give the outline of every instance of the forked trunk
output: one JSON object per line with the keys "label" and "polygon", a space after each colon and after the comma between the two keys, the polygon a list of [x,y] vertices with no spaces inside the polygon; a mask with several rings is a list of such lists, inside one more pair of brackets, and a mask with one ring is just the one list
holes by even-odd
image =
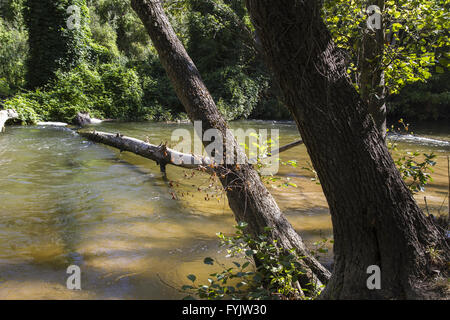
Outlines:
{"label": "forked trunk", "polygon": [[[445,243],[444,238],[420,209],[404,183],[372,118],[369,114],[367,104],[363,102],[352,85],[346,71],[345,55],[335,46],[327,29],[321,18],[320,9],[321,2],[314,0],[247,0],[247,6],[261,42],[266,60],[281,88],[283,100],[292,113],[320,180],[329,205],[333,223],[335,264],[332,277],[321,297],[328,299],[379,298],[416,298],[420,292],[417,288],[418,282],[430,272],[431,260],[429,250]],[[367,285],[368,267],[377,264],[381,269],[381,289],[370,290]]]}
{"label": "forked trunk", "polygon": [[[246,158],[227,125],[226,121],[219,112],[211,96],[203,82],[197,69],[173,30],[167,18],[159,1],[143,0],[131,0],[132,6],[144,24],[159,55],[161,61],[171,81],[177,95],[183,104],[189,116],[192,121],[202,121],[202,132],[197,133],[202,136],[207,129],[218,129],[224,138],[223,153],[232,152],[242,159]],[[257,172],[247,162],[241,165],[224,165],[216,168],[217,174],[226,190],[229,204],[238,222],[247,222],[249,231],[254,234],[264,233],[266,227],[272,228],[272,236],[285,249],[296,248],[300,254],[307,257],[303,260],[306,273],[300,281],[303,288],[308,287],[308,283],[315,282],[318,278],[321,282],[325,283],[331,274],[315,259],[308,252],[302,240],[281,212],[275,201],[262,182]],[[210,143],[204,141],[205,145]]]}

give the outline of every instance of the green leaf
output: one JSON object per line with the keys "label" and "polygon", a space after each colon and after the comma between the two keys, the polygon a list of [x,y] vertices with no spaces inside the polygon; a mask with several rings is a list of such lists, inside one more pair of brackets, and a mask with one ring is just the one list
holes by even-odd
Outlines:
{"label": "green leaf", "polygon": [[240,230],[245,229],[248,225],[248,223],[242,221],[240,222],[239,222],[237,226],[235,227]]}
{"label": "green leaf", "polygon": [[444,69],[440,66],[436,66],[436,72],[441,74],[444,73]]}
{"label": "green leaf", "polygon": [[192,274],[188,275],[187,278],[193,282],[195,282],[196,278],[196,276]]}
{"label": "green leaf", "polygon": [[211,265],[215,264],[214,263],[214,260],[212,258],[208,257],[207,256],[204,260],[204,264]]}

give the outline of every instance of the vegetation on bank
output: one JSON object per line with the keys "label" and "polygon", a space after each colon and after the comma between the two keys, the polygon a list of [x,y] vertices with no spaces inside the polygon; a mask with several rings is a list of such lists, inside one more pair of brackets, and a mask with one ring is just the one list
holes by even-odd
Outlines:
{"label": "vegetation on bank", "polygon": [[[0,100],[3,107],[16,109],[23,123],[32,123],[39,120],[71,122],[78,111],[89,112],[96,117],[121,119],[126,121],[186,119],[184,110],[173,90],[147,33],[126,0],[112,0],[42,1],[37,7],[33,1],[19,0],[2,1],[0,25]],[[278,88],[273,84],[263,63],[246,8],[242,0],[185,0],[166,3],[172,25],[199,69],[220,110],[228,120],[248,118],[267,119],[290,119],[289,112],[277,98]],[[388,111],[394,118],[449,120],[449,87],[446,54],[432,54],[433,46],[422,43],[420,47],[409,47],[399,53],[411,68],[397,68],[388,74],[397,91],[410,82],[399,94],[390,98]],[[348,17],[353,9],[330,0],[325,8],[325,18],[332,14],[333,19],[325,19],[338,43],[345,48],[354,37],[359,25]],[[67,25],[67,7],[74,4],[80,7],[80,28],[70,29]],[[410,27],[411,17],[402,17],[403,11],[397,8],[393,13],[406,21],[405,26]],[[434,24],[440,26],[442,17],[435,13]],[[346,26],[346,35],[339,34],[336,30],[343,30],[342,25]],[[437,0],[430,10],[444,4]],[[428,30],[426,36],[431,39],[432,35]],[[440,61],[438,69],[434,62]]]}
{"label": "vegetation on bank", "polygon": [[[181,290],[187,294],[186,299],[193,299],[198,298],[212,300],[230,299],[235,300],[288,300],[306,298],[305,293],[312,291],[306,299],[314,299],[320,294],[321,287],[316,284],[312,284],[310,289],[300,288],[297,284],[302,273],[306,272],[300,263],[302,257],[293,249],[284,251],[279,248],[276,241],[269,237],[270,228],[266,228],[266,232],[255,237],[246,233],[247,223],[241,222],[236,227],[235,235],[226,236],[222,233],[217,233],[221,247],[226,248],[227,258],[239,260],[232,262],[234,266],[228,267],[218,260],[210,257],[204,258],[204,264],[211,266],[215,264],[223,268],[220,272],[210,273],[207,284],[199,284],[196,275],[192,274],[186,276],[192,283],[182,286]],[[325,239],[315,243],[316,248],[311,252],[315,256],[327,252],[326,243],[333,241]],[[258,265],[254,261],[259,261]]]}

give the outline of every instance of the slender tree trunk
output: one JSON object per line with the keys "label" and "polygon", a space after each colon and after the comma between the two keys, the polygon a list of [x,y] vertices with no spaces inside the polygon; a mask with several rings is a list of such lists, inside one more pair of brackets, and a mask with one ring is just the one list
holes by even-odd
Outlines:
{"label": "slender tree trunk", "polygon": [[[224,145],[224,154],[230,151],[243,159],[247,159],[228,128],[226,121],[219,112],[196,67],[174,32],[167,18],[159,1],[143,0],[131,0],[132,6],[144,24],[159,55],[161,61],[174,87],[176,93],[186,109],[191,121],[202,121],[202,132],[197,132],[201,137],[207,129],[218,129],[226,141]],[[248,223],[248,231],[254,235],[263,233],[266,227],[272,228],[272,237],[277,240],[281,247],[287,249],[295,248],[306,257],[303,261],[306,273],[300,281],[301,287],[306,288],[307,284],[319,280],[325,283],[331,274],[316,260],[309,254],[302,240],[281,212],[275,201],[262,182],[258,174],[249,163],[241,165],[224,165],[216,168],[216,172],[227,192],[228,202],[238,222],[242,221]]]}
{"label": "slender tree trunk", "polygon": [[[386,140],[386,92],[383,67],[385,28],[382,18],[379,26],[374,26],[373,30],[366,28],[363,29],[363,36],[359,47],[357,68],[358,66],[358,85],[360,89],[360,95],[363,101],[367,104],[369,113],[371,114],[382,137]],[[376,5],[380,9],[380,13],[384,13],[385,5],[384,0],[369,0],[366,6],[368,8],[372,5]]]}
{"label": "slender tree trunk", "polygon": [[[312,0],[246,0],[251,17],[261,41],[266,60],[282,90],[282,97],[294,117],[313,164],[317,172],[330,208],[333,223],[335,264],[332,277],[321,297],[328,299],[377,298],[415,298],[421,293],[416,283],[429,273],[431,268],[429,249],[441,245],[445,245],[443,236],[418,207],[414,199],[404,183],[372,118],[368,113],[367,103],[363,102],[351,83],[346,71],[345,55],[335,46],[327,29],[321,18],[320,1]],[[369,290],[367,286],[367,268],[375,264],[381,268],[381,290]]]}

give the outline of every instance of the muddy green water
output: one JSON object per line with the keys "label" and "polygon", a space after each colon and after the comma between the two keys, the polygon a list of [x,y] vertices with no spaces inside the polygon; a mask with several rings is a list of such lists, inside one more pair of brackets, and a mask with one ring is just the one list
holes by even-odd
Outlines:
{"label": "muddy green water", "polygon": [[[233,231],[234,219],[224,199],[205,201],[205,192],[199,192],[192,185],[206,187],[210,184],[208,175],[198,174],[191,178],[185,178],[186,170],[168,166],[168,179],[176,182],[170,187],[153,162],[128,153],[120,153],[114,149],[88,142],[67,128],[42,127],[7,127],[6,133],[0,136],[0,299],[178,299],[185,296],[169,286],[178,288],[187,283],[186,275],[193,273],[206,282],[207,275],[217,269],[202,263],[204,257],[209,256],[225,261],[225,254],[218,245],[216,233],[220,231],[229,234]],[[299,168],[281,167],[279,176],[291,178],[298,188],[270,188],[282,210],[309,246],[323,237],[332,237],[332,227],[327,205],[320,186],[310,181],[312,175],[307,171],[300,169],[309,159],[304,145],[283,153],[282,160],[298,160]],[[399,141],[401,150],[435,152],[438,156],[433,183],[416,198],[423,206],[423,196],[427,197],[430,210],[438,210],[448,192],[446,156],[450,153],[450,131],[448,127],[439,129],[429,127],[418,131],[425,139],[402,137]],[[156,143],[169,140],[174,129],[192,127],[184,124],[118,123],[106,123],[95,128],[99,130],[121,133]],[[295,125],[253,121],[232,123],[234,128],[280,129],[280,145],[299,139]],[[66,268],[73,263],[81,267],[81,292],[66,289]],[[329,254],[323,255],[321,261],[328,265],[332,262],[331,247]],[[174,201],[170,192],[175,192],[179,197]],[[449,209],[446,201],[441,211]]]}

